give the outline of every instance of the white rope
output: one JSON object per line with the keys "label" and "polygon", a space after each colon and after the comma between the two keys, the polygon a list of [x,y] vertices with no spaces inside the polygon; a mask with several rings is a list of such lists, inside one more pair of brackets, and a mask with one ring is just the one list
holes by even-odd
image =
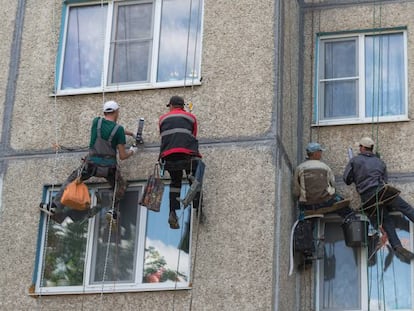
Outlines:
{"label": "white rope", "polygon": [[[57,95],[56,66],[55,64],[54,99],[54,103],[53,107],[54,111],[55,131],[55,151],[54,162],[52,172],[53,180],[51,190],[49,193],[49,203],[48,201],[49,210],[51,210],[52,204],[52,195],[54,191],[57,180],[56,172],[57,168],[59,153],[58,143],[59,131],[57,119],[58,114],[57,103]],[[48,243],[48,239],[50,219],[50,214],[47,214],[47,217],[44,223],[46,227],[45,228],[45,234],[43,247],[42,254],[41,277],[40,275],[39,292],[38,309],[42,311],[42,292],[44,279],[46,260],[46,255]],[[56,1],[55,1],[52,12],[52,31],[54,34],[54,28],[56,24],[56,11],[55,13],[56,5]],[[55,42],[59,39],[55,39],[54,42]]]}
{"label": "white rope", "polygon": [[[201,12],[201,1],[199,0],[198,3],[197,19],[196,30],[195,42],[194,49],[193,58],[192,71],[191,90],[191,94],[190,101],[191,103],[194,93],[194,87],[195,71],[195,67],[197,54],[198,40],[199,31],[199,27]],[[200,75],[200,72],[198,72],[198,75]],[[188,49],[187,52],[188,54]]]}
{"label": "white rope", "polygon": [[[114,217],[112,216],[115,214],[111,214],[111,219],[109,223],[108,234],[107,244],[104,265],[102,280],[101,288],[100,301],[100,310],[103,310],[103,298],[105,281],[108,262],[109,254],[111,239],[112,232],[112,228],[114,221],[113,222]],[[117,189],[118,185],[117,174],[118,174],[116,171],[115,176],[115,183],[113,195],[112,205],[111,209],[112,213],[115,213],[115,196]]]}
{"label": "white rope", "polygon": [[199,240],[200,225],[201,221],[202,208],[203,188],[203,184],[201,184],[200,195],[198,207],[197,212],[198,210],[197,221],[197,228],[195,245],[194,256],[194,261],[191,269],[191,273],[189,283],[191,287],[190,300],[190,305],[189,310],[191,311],[192,310],[194,289],[192,285],[195,278],[195,270],[197,259],[198,244]]}
{"label": "white rope", "polygon": [[184,78],[184,91],[186,87],[187,73],[188,59],[189,53],[190,35],[191,29],[192,13],[191,15],[192,10],[192,6],[193,0],[190,0],[189,15],[189,19],[187,32],[187,36],[186,53],[185,63]]}

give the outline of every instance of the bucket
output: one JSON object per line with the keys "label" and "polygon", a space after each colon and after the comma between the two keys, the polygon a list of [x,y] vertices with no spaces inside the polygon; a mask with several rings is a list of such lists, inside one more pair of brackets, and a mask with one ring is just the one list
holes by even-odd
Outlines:
{"label": "bucket", "polygon": [[345,239],[345,244],[349,247],[361,247],[367,245],[368,235],[368,230],[369,222],[366,220],[357,219],[351,220],[346,222],[342,224],[342,227]]}

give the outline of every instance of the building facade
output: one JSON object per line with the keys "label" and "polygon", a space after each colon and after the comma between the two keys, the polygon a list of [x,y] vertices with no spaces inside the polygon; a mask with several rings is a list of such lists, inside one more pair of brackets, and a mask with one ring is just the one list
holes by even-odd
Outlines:
{"label": "building facade", "polygon": [[[165,310],[366,310],[413,310],[412,267],[393,258],[392,269],[373,275],[369,271],[380,271],[381,255],[369,266],[365,249],[350,250],[345,247],[338,219],[333,216],[319,220],[317,234],[325,237],[325,258],[314,262],[312,269],[289,274],[290,229],[297,216],[291,185],[293,170],[304,158],[304,146],[311,140],[318,141],[327,147],[324,158],[337,175],[339,191],[353,199],[353,207],[359,204],[356,192],[339,181],[347,159],[347,148],[366,135],[373,136],[388,167],[392,182],[401,189],[408,202],[414,202],[410,196],[413,182],[409,138],[413,97],[410,85],[413,75],[412,18],[414,5],[412,1],[361,1],[341,0],[311,1],[273,1],[133,0],[0,1],[3,7],[0,88],[1,108],[0,203],[0,247],[3,259],[0,263],[0,310],[111,310],[115,308]],[[134,132],[140,117],[145,118],[144,143],[135,156],[120,163],[122,173],[129,183],[129,189],[121,205],[120,221],[116,230],[109,232],[103,213],[111,206],[109,186],[101,179],[90,179],[88,183],[93,204],[105,205],[101,213],[85,222],[67,218],[61,225],[49,219],[37,209],[40,202],[49,200],[87,152],[91,120],[100,114],[105,100],[116,100],[121,106],[119,123]],[[158,158],[159,142],[158,117],[167,111],[165,106],[172,95],[180,95],[193,104],[193,113],[198,117],[200,150],[206,165],[203,188],[203,220],[190,208],[179,211],[180,230],[171,230],[167,224],[169,175],[164,176],[165,190],[160,213],[150,211],[138,204],[144,185]],[[407,246],[413,248],[412,227],[405,222],[397,229]],[[326,265],[335,261],[335,267]]]}

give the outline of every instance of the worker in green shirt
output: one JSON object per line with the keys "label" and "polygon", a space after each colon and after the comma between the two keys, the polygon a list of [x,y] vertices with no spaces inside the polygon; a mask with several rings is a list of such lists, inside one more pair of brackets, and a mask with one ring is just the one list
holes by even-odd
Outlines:
{"label": "worker in green shirt", "polygon": [[[91,128],[91,133],[88,156],[80,167],[73,171],[63,184],[51,203],[47,204],[43,203],[40,204],[40,209],[50,215],[52,219],[61,224],[65,218],[70,216],[74,221],[94,216],[101,208],[93,208],[86,211],[80,211],[72,210],[66,207],[60,202],[64,191],[68,184],[80,177],[82,181],[86,180],[93,176],[105,178],[108,182],[113,190],[116,188],[115,199],[115,207],[124,194],[127,187],[126,181],[122,178],[117,163],[117,153],[121,161],[128,158],[138,151],[136,147],[132,146],[127,151],[125,146],[126,142],[126,135],[130,136],[134,136],[132,132],[125,130],[123,126],[116,123],[119,117],[119,105],[114,101],[106,101],[103,106],[104,117],[97,117],[93,120]],[[107,218],[116,222],[117,217],[117,213],[111,209],[107,214]]]}

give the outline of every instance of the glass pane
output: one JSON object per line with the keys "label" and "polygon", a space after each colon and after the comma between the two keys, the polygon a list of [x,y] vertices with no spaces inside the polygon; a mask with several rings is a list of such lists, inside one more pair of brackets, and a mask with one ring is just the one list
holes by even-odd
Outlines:
{"label": "glass pane", "polygon": [[384,35],[370,36],[365,37],[365,75],[366,81],[365,85],[366,107],[366,116],[369,117],[397,115],[405,114],[405,78],[404,39],[402,33]]}
{"label": "glass pane", "polygon": [[[137,237],[139,218],[138,197],[139,193],[138,189],[131,188],[126,193],[120,203],[120,212],[118,215],[117,225],[113,227],[109,243],[109,255],[106,263],[107,265],[105,277],[106,282],[116,282],[121,283],[134,282],[135,280],[137,245]],[[103,274],[104,270],[109,234],[109,225],[104,214],[112,207],[112,191],[107,190],[105,191],[100,191],[102,199],[102,205],[105,206],[100,213],[96,215],[95,221],[94,246],[92,258],[91,283],[102,283],[104,276]]]}
{"label": "glass pane", "polygon": [[145,82],[149,81],[149,73],[151,56],[152,38],[152,29],[153,7],[153,3],[140,3],[142,4],[124,5],[118,5],[117,10],[116,23],[114,24],[113,37],[111,44],[111,54],[112,62],[110,76],[110,83],[140,82]]}
{"label": "glass pane", "polygon": [[324,71],[324,79],[328,79],[350,77],[355,77],[357,74],[356,44],[356,42],[353,38],[352,40],[340,41],[325,42],[324,47],[325,58]]}
{"label": "glass pane", "polygon": [[[380,249],[371,259],[368,263],[369,267],[368,272],[368,294],[371,310],[412,310],[412,301],[411,303],[412,288],[411,269],[410,265],[402,262],[394,256],[393,251],[390,252],[390,246],[387,244]],[[405,218],[401,216],[392,216],[396,227],[397,233],[404,247],[410,249],[410,244],[409,221]]]}
{"label": "glass pane", "polygon": [[132,82],[144,82],[148,80],[149,64],[148,60],[151,48],[151,42],[123,42],[115,44],[113,49],[114,63],[111,83]]}
{"label": "glass pane", "polygon": [[61,225],[51,220],[46,224],[48,226],[44,273],[42,287],[66,286],[76,286],[83,285],[83,279],[85,259],[86,245],[88,233],[88,222],[74,222],[68,216]]}
{"label": "glass pane", "polygon": [[324,101],[323,118],[337,118],[356,117],[358,112],[357,105],[357,83],[356,79],[351,81],[340,81],[324,82]]}
{"label": "glass pane", "polygon": [[325,254],[323,264],[323,280],[321,280],[323,287],[322,301],[324,309],[345,310],[354,310],[360,308],[360,282],[359,249],[347,247],[345,244],[343,232],[339,222],[334,223],[326,223],[325,228]]}
{"label": "glass pane", "polygon": [[[185,75],[187,79],[199,79],[200,75],[199,71],[200,65],[201,37],[201,12],[202,0],[164,0],[162,8],[160,41],[157,80],[159,82],[175,80],[184,80]],[[191,7],[191,15],[190,12],[190,5]]]}
{"label": "glass pane", "polygon": [[[188,282],[190,271],[190,234],[191,208],[187,208],[182,211],[177,211],[177,216],[179,220],[180,229],[170,229],[168,222],[169,210],[169,186],[165,186],[164,192],[162,200],[161,209],[159,213],[149,211],[147,215],[147,228],[145,246],[145,253],[143,279],[143,283],[148,283],[169,282],[173,283],[178,282]],[[183,185],[180,197],[184,197],[189,187]]]}
{"label": "glass pane", "polygon": [[94,6],[71,7],[69,13],[66,37],[64,60],[61,89],[68,89],[88,87],[96,87],[101,85],[103,62],[103,54],[107,9],[107,5],[102,6],[96,5]]}
{"label": "glass pane", "polygon": [[142,38],[147,39],[152,36],[152,3],[142,3],[144,4],[124,5],[119,5],[117,12],[117,25],[115,41],[124,40],[129,40]]}

